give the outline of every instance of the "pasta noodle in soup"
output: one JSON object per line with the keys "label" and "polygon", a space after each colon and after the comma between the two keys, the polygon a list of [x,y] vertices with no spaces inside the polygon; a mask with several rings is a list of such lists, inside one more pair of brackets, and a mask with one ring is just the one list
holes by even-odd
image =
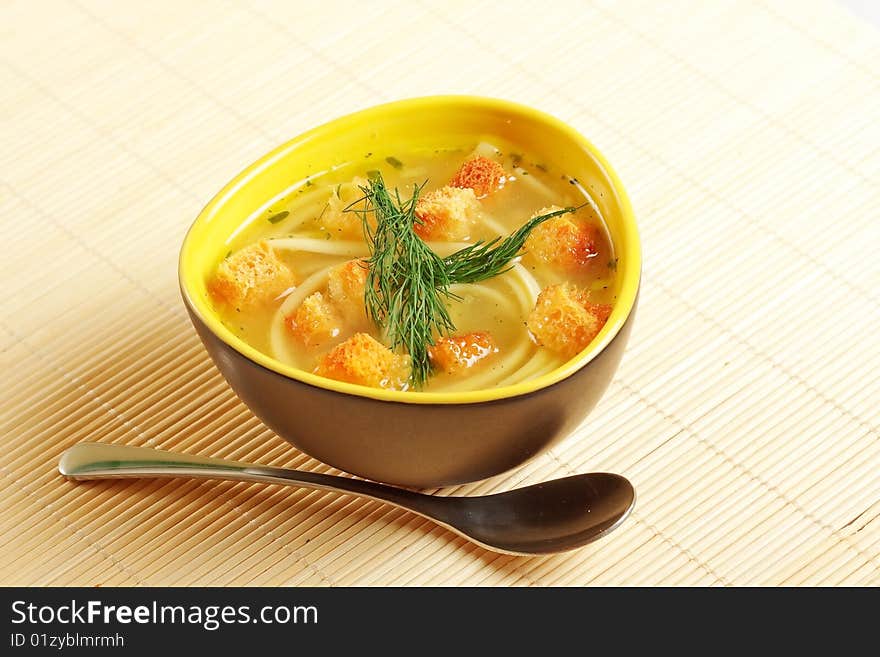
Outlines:
{"label": "pasta noodle in soup", "polygon": [[[284,364],[335,379],[374,387],[435,392],[475,390],[514,384],[550,372],[585,349],[605,325],[614,302],[616,259],[606,226],[587,188],[552,165],[499,141],[455,149],[371,154],[360,163],[302,181],[251,219],[231,241],[206,284],[212,303],[227,328],[252,346]],[[471,245],[512,236],[532,218],[556,213],[531,229],[522,249],[493,276],[477,282],[452,282],[440,297],[451,324],[449,330],[432,330],[423,354],[411,354],[393,339],[396,306],[378,324],[367,302],[368,291],[381,292],[382,284],[370,276],[376,230],[383,217],[369,207],[367,192],[379,174],[393,199],[396,192],[404,202],[421,186],[406,239],[422,240],[441,260]],[[428,377],[418,381],[416,358],[427,358]],[[398,263],[388,262],[388,272]]]}

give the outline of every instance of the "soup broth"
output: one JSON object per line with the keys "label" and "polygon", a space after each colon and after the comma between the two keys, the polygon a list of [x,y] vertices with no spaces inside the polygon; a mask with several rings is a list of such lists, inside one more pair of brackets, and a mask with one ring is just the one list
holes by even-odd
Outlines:
{"label": "soup broth", "polygon": [[[549,373],[586,347],[603,325],[614,302],[616,259],[605,224],[586,188],[553,165],[497,140],[450,149],[370,154],[357,162],[302,182],[249,220],[230,242],[207,286],[215,308],[226,327],[247,343],[286,365],[351,382],[404,390],[439,392],[473,390],[508,385]],[[379,327],[366,310],[364,293],[371,243],[361,216],[351,210],[364,209],[364,189],[379,171],[388,189],[406,199],[423,183],[414,231],[442,258],[476,242],[508,237],[535,215],[574,206],[578,210],[547,220],[532,231],[521,252],[500,274],[476,283],[451,284],[445,304],[455,330],[432,336],[430,377],[418,386],[409,377],[407,356],[400,348],[389,350],[388,326]]]}

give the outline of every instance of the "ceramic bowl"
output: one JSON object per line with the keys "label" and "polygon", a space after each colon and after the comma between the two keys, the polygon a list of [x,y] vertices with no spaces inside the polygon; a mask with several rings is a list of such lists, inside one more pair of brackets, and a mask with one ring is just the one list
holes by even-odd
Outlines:
{"label": "ceramic bowl", "polygon": [[[570,126],[538,110],[505,101],[478,97],[442,96],[399,101],[371,108],[335,120],[300,135],[249,166],[213,198],[196,219],[185,238],[180,255],[179,276],[183,299],[197,332],[214,362],[235,392],[268,427],[302,451],[336,468],[373,480],[419,488],[459,484],[498,475],[547,450],[581,424],[607,388],[621,359],[630,331],[637,302],[641,268],[640,245],[634,216],[621,183],[599,151]],[[591,192],[608,225],[617,258],[617,300],[605,327],[587,349],[549,374],[510,386],[460,393],[402,392],[376,389],[323,378],[283,364],[249,346],[221,323],[208,298],[206,282],[217,259],[238,229],[295,181],[327,171],[367,152],[395,152],[433,144],[491,138],[494,134],[569,172]]]}

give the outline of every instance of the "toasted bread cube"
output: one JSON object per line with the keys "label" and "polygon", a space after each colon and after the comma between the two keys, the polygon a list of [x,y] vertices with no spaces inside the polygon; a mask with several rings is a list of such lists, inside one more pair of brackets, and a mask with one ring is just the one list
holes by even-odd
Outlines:
{"label": "toasted bread cube", "polygon": [[338,380],[372,387],[401,390],[406,388],[410,373],[410,360],[408,356],[398,355],[365,333],[356,333],[323,356],[315,370],[319,375]]}
{"label": "toasted bread cube", "polygon": [[[364,196],[361,187],[367,186],[367,180],[361,177],[354,177],[350,183],[343,183],[336,187],[329,197],[327,205],[316,223],[334,238],[350,240],[358,240],[364,238],[363,220],[357,212],[345,210],[366,209],[364,205],[356,202]],[[370,218],[372,222],[372,214]]]}
{"label": "toasted bread cube", "polygon": [[330,300],[347,321],[359,325],[365,325],[367,317],[364,296],[368,270],[367,262],[362,259],[355,259],[344,263],[332,269],[329,274],[328,282],[329,296]]}
{"label": "toasted bread cube", "polygon": [[428,193],[419,199],[416,208],[417,221],[414,226],[414,231],[424,240],[454,241],[468,237],[480,211],[480,205],[472,189],[466,189],[447,186]]}
{"label": "toasted bread cube", "polygon": [[468,188],[473,190],[477,198],[481,199],[486,197],[503,187],[506,181],[506,173],[500,164],[484,156],[477,156],[463,163],[451,180],[450,185],[457,188]]}
{"label": "toasted bread cube", "polygon": [[269,302],[295,284],[295,277],[293,273],[266,241],[261,241],[244,248],[224,259],[218,266],[214,275],[208,282],[207,286],[210,296],[218,303],[237,308],[249,307]]}
{"label": "toasted bread cube", "polygon": [[315,292],[305,298],[301,304],[283,320],[295,339],[307,348],[317,348],[322,347],[341,334],[342,330],[343,320],[334,307],[321,292]]}
{"label": "toasted bread cube", "polygon": [[[534,257],[544,262],[568,269],[583,267],[598,254],[599,233],[596,227],[569,214],[566,214],[549,219],[532,230],[525,244],[525,250]],[[551,206],[542,209],[533,215],[533,217],[560,210],[560,206]]]}
{"label": "toasted bread cube", "polygon": [[499,351],[492,336],[487,332],[472,332],[439,338],[434,346],[429,348],[429,357],[434,368],[449,374],[459,373],[476,365],[488,357]]}
{"label": "toasted bread cube", "polygon": [[535,307],[528,316],[527,325],[537,344],[545,347],[567,358],[571,358],[587,347],[603,327],[611,312],[611,306],[606,304],[594,304],[589,301],[589,292],[569,283],[550,285],[539,294]]}
{"label": "toasted bread cube", "polygon": [[361,219],[357,216],[350,213],[336,212],[328,211],[326,215],[320,219],[321,228],[329,234],[336,238],[343,240],[354,240],[363,238],[363,227]]}

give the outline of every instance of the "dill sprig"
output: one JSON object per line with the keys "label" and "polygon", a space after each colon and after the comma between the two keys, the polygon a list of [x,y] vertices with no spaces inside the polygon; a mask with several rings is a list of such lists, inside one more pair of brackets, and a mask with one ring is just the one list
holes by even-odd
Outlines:
{"label": "dill sprig", "polygon": [[519,255],[527,238],[534,228],[551,218],[576,211],[578,207],[567,207],[562,209],[533,217],[513,234],[503,238],[497,237],[487,242],[479,241],[452,254],[443,260],[451,284],[466,283],[476,283],[504,273],[513,268],[511,261]]}
{"label": "dill sprig", "polygon": [[[362,187],[367,203],[367,209],[352,209],[361,216],[371,253],[365,291],[365,306],[372,320],[384,331],[392,349],[401,348],[410,355],[412,368],[411,380],[415,388],[421,387],[430,375],[431,367],[427,349],[435,344],[435,336],[448,334],[455,329],[445,301],[452,296],[448,289],[450,283],[443,260],[411,230],[416,219],[415,210],[419,195],[424,185],[414,186],[412,197],[403,201],[397,189],[392,197],[380,173],[371,177],[367,187]],[[374,228],[367,219],[371,212],[376,217]]]}
{"label": "dill sprig", "polygon": [[[451,284],[479,282],[506,272],[512,267],[511,261],[518,256],[529,234],[536,226],[553,217],[572,212],[579,208],[570,207],[534,217],[509,237],[477,242],[444,258],[437,255],[412,229],[419,220],[415,213],[419,196],[426,183],[414,185],[412,196],[404,201],[396,188],[393,194],[388,190],[380,172],[372,172],[367,186],[360,187],[364,195],[345,209],[360,216],[370,251],[364,301],[369,316],[383,332],[392,349],[402,349],[410,355],[412,368],[411,379],[414,388],[420,388],[432,373],[428,349],[435,344],[436,338],[453,332],[455,328],[448,311],[447,301],[459,298],[448,289]],[[371,214],[375,219],[374,225],[368,220]]]}

